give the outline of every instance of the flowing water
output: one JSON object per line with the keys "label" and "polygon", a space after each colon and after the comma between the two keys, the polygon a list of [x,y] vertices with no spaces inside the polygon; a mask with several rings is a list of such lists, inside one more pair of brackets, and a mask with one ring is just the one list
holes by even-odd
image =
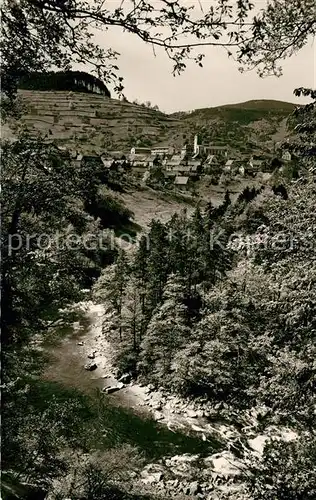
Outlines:
{"label": "flowing water", "polygon": [[110,395],[102,394],[100,390],[105,385],[105,381],[97,371],[91,373],[83,368],[86,361],[78,344],[91,328],[91,319],[88,315],[80,319],[80,328],[70,327],[56,330],[58,340],[52,344],[46,345],[45,350],[49,355],[50,360],[43,375],[45,380],[57,383],[63,387],[76,389],[102,405],[102,416],[99,424],[102,428],[105,441],[104,446],[111,445],[115,446],[127,443],[137,447],[150,459],[157,459],[164,456],[171,456],[185,453],[206,455],[213,453],[220,445],[215,441],[204,441],[195,435],[190,435],[177,431],[169,430],[166,425],[157,423],[146,411],[135,408],[131,408],[127,401],[125,405],[120,392]]}

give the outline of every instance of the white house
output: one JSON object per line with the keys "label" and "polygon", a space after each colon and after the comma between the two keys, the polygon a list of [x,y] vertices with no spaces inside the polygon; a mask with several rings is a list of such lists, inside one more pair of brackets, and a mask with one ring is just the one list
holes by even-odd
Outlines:
{"label": "white house", "polygon": [[154,156],[164,156],[168,155],[173,154],[174,150],[174,148],[167,146],[158,146],[151,149],[151,155]]}
{"label": "white house", "polygon": [[140,147],[132,147],[131,150],[130,154],[132,155],[139,154],[145,155],[149,155],[151,154],[151,150],[150,148]]}
{"label": "white house", "polygon": [[282,155],[282,160],[286,162],[290,162],[292,160],[292,156],[290,152],[288,151],[284,151]]}
{"label": "white house", "polygon": [[227,157],[228,153],[228,146],[226,145],[222,145],[210,144],[206,145],[202,144],[199,144],[198,137],[198,135],[195,135],[194,140],[194,155],[200,154],[217,155],[223,156]]}
{"label": "white house", "polygon": [[186,190],[189,186],[189,177],[185,176],[178,176],[175,178],[174,185],[177,187],[182,190]]}

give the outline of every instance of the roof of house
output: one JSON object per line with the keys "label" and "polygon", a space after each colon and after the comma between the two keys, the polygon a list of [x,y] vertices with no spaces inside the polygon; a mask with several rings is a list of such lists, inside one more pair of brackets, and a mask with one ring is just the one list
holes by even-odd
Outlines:
{"label": "roof of house", "polygon": [[186,185],[188,183],[189,177],[185,176],[177,176],[175,179],[175,184],[180,185]]}
{"label": "roof of house", "polygon": [[135,150],[135,153],[139,152],[140,154],[143,153],[143,154],[146,153],[150,153],[151,149],[152,148],[140,147],[133,147],[135,148],[131,148]]}
{"label": "roof of house", "polygon": [[108,151],[102,156],[104,156],[108,159],[113,159],[113,158],[117,159],[121,159],[123,155],[127,157],[129,154],[128,152],[118,151]]}
{"label": "roof of house", "polygon": [[232,164],[233,164],[235,160],[231,159],[227,160],[227,161],[225,165],[226,166],[232,166]]}
{"label": "roof of house", "polygon": [[208,155],[205,162],[207,164],[209,164],[217,162],[217,159],[215,155]]}
{"label": "roof of house", "polygon": [[109,168],[110,168],[112,164],[114,161],[113,159],[109,159],[102,157],[101,158],[102,162],[104,166],[104,167]]}
{"label": "roof of house", "polygon": [[263,161],[264,160],[252,160],[254,159],[250,160],[250,161],[254,166],[258,166],[262,165]]}

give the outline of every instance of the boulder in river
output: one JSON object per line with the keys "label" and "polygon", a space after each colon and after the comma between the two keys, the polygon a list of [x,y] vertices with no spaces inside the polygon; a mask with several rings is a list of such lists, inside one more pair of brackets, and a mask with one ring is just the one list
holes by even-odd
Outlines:
{"label": "boulder in river", "polygon": [[97,369],[97,364],[95,363],[88,363],[84,366],[85,370],[90,371],[95,371],[93,370]]}
{"label": "boulder in river", "polygon": [[121,382],[117,382],[119,383],[115,386],[106,387],[102,389],[102,393],[103,392],[107,394],[110,394],[116,392],[124,387],[124,384]]}
{"label": "boulder in river", "polygon": [[102,392],[105,392],[106,394],[110,394],[115,392],[119,390],[120,390],[120,388],[116,386],[109,386],[111,387],[107,387],[102,390]]}
{"label": "boulder in river", "polygon": [[193,496],[200,492],[200,486],[198,482],[197,481],[193,481],[195,482],[190,483],[189,488],[189,494]]}
{"label": "boulder in river", "polygon": [[157,402],[153,402],[152,406],[153,410],[160,411],[162,410],[162,407],[161,403]]}
{"label": "boulder in river", "polygon": [[118,380],[118,382],[122,382],[123,384],[127,384],[131,382],[132,377],[130,373],[126,373],[122,375]]}
{"label": "boulder in river", "polygon": [[187,412],[187,416],[190,418],[196,418],[198,417],[198,413],[194,410],[188,409]]}

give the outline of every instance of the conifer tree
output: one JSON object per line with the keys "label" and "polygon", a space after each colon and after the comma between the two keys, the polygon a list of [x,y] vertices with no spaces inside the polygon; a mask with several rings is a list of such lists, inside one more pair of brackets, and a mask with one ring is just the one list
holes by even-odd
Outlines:
{"label": "conifer tree", "polygon": [[146,236],[142,236],[139,242],[132,269],[136,281],[135,286],[137,286],[139,296],[140,306],[141,319],[140,330],[139,335],[141,340],[146,327],[146,310],[148,294],[148,261],[149,255],[148,240]]}
{"label": "conifer tree", "polygon": [[167,233],[163,224],[158,221],[152,221],[149,236],[149,243],[148,274],[149,288],[148,300],[149,308],[151,311],[161,302],[164,285],[165,285],[168,273],[167,248],[168,248]]}
{"label": "conifer tree", "polygon": [[173,375],[177,368],[173,361],[176,353],[188,340],[190,336],[190,330],[188,326],[188,312],[183,300],[185,293],[185,284],[183,279],[178,275],[171,274],[168,280],[163,293],[163,302],[153,315],[141,346],[141,351],[139,367],[141,373],[157,384],[170,385],[173,381]]}
{"label": "conifer tree", "polygon": [[168,264],[170,272],[175,273],[179,273],[182,277],[186,276],[187,263],[188,259],[188,248],[190,236],[190,230],[186,213],[182,212],[181,214],[174,214],[166,226],[168,230]]}
{"label": "conifer tree", "polygon": [[118,315],[119,331],[119,337],[122,341],[122,312],[124,300],[126,292],[126,288],[128,280],[129,268],[125,252],[124,250],[120,249],[116,262],[114,271],[112,295],[112,299],[116,310]]}

